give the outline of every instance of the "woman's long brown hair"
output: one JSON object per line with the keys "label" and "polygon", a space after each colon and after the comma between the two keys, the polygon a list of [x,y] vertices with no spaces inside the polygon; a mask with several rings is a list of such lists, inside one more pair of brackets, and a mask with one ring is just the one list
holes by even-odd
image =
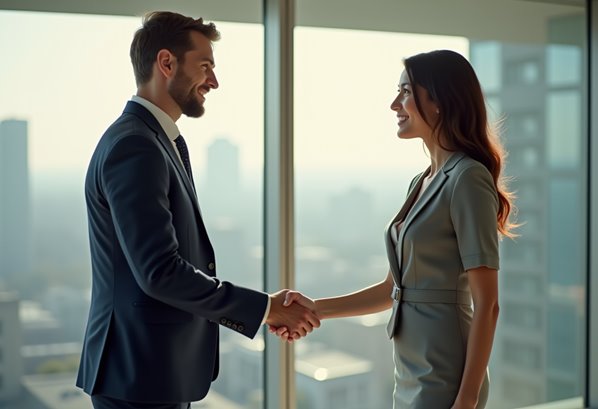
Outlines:
{"label": "woman's long brown hair", "polygon": [[[458,53],[448,50],[438,50],[417,55],[404,59],[404,65],[414,90],[416,85],[422,86],[439,109],[438,120],[432,127],[439,146],[450,151],[460,151],[483,164],[491,172],[498,195],[499,205],[497,217],[499,233],[508,237],[514,237],[513,228],[518,226],[510,221],[509,215],[514,208],[513,203],[514,195],[507,187],[502,172],[505,152],[494,129],[489,124],[484,97],[479,81],[470,63]],[[416,105],[422,117],[428,120],[423,113],[417,93],[414,93]]]}

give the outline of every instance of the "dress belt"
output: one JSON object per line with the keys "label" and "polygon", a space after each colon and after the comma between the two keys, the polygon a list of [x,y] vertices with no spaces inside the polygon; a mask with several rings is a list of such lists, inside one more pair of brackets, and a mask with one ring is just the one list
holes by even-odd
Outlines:
{"label": "dress belt", "polygon": [[442,290],[420,289],[411,289],[401,288],[394,286],[391,294],[391,298],[400,303],[401,301],[419,303],[434,303],[457,304],[471,305],[471,296],[469,292],[454,290]]}

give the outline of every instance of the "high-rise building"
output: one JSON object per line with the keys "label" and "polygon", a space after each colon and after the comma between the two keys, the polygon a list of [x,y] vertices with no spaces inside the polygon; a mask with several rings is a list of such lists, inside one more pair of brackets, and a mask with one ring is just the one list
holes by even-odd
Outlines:
{"label": "high-rise building", "polygon": [[217,269],[219,276],[223,279],[251,287],[259,286],[261,282],[256,271],[249,272],[248,266],[250,249],[246,235],[251,233],[246,221],[251,217],[243,213],[243,206],[239,207],[243,197],[241,189],[239,165],[239,148],[226,138],[217,138],[207,147],[207,158],[206,171],[203,177],[196,178],[196,183],[201,190],[198,197],[202,211],[216,254]]}
{"label": "high-rise building", "polygon": [[196,180],[197,186],[202,188],[202,193],[199,198],[201,206],[206,208],[208,212],[207,218],[235,217],[235,213],[239,208],[238,204],[242,196],[241,191],[239,157],[239,148],[226,138],[218,138],[213,141],[207,149],[207,159],[205,177],[201,180]]}
{"label": "high-rise building", "polygon": [[229,186],[234,190],[238,190],[239,186],[239,148],[233,143],[225,137],[221,137],[214,140],[207,149],[207,184],[211,181],[218,183],[224,183]]}
{"label": "high-rise building", "polygon": [[[548,44],[522,44],[472,41],[470,45],[471,60],[479,76],[491,111],[501,114],[505,120],[502,138],[509,154],[506,171],[513,178],[509,187],[517,193],[518,220],[523,223],[519,231],[521,237],[514,241],[506,239],[501,242],[500,300],[501,310],[491,365],[492,395],[490,408],[517,407],[580,396],[581,358],[583,322],[584,227],[585,219],[583,137],[586,133],[583,103],[585,88],[583,66],[583,20],[580,15],[551,21],[548,27]],[[571,28],[578,27],[579,36],[564,35],[575,31]],[[492,406],[492,402],[499,402],[499,406]]]}
{"label": "high-rise building", "polygon": [[26,121],[20,120],[5,120],[0,122],[0,261],[0,280],[8,284],[18,275],[29,273],[31,254],[31,233],[30,196],[28,150],[28,125]]}
{"label": "high-rise building", "polygon": [[21,392],[22,360],[21,355],[21,348],[22,344],[21,335],[21,328],[19,318],[19,302],[17,296],[7,293],[0,293],[0,405],[4,402],[11,401],[19,396]]}

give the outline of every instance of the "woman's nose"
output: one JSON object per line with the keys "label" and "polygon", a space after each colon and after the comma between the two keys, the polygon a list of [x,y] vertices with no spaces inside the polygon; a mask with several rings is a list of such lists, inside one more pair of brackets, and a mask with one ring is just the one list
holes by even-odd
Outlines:
{"label": "woman's nose", "polygon": [[394,111],[397,111],[401,109],[402,107],[402,105],[399,94],[393,101],[390,106],[390,109]]}

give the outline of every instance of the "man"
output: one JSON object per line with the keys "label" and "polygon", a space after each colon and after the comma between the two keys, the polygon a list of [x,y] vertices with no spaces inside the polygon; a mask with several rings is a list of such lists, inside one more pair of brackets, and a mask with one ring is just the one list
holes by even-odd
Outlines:
{"label": "man", "polygon": [[219,86],[215,75],[212,42],[218,40],[219,34],[214,25],[170,12],[154,12],[145,16],[142,27],[135,34],[130,51],[138,92],[127,104],[122,115],[109,128],[100,140],[90,162],[85,185],[93,274],[92,299],[77,382],[90,395],[95,409],[120,408],[188,409],[191,401],[202,400],[218,373],[218,324],[222,325],[253,338],[263,322],[275,327],[284,325],[303,336],[319,325],[318,317],[301,306],[283,307],[285,291],[270,295],[216,279],[215,256],[203,222],[195,193],[187,148],[174,122],[182,115],[199,118],[203,113],[206,94]]}

